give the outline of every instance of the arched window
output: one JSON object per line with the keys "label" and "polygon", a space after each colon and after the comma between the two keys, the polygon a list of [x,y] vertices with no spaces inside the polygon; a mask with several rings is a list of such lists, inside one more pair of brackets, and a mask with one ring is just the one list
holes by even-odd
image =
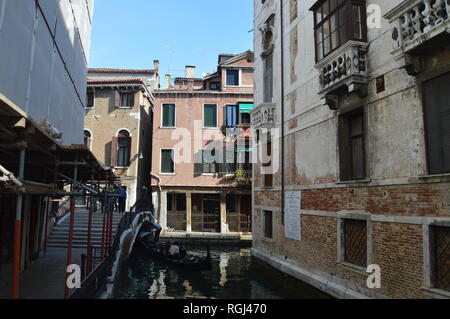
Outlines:
{"label": "arched window", "polygon": [[84,145],[90,150],[91,150],[92,144],[92,135],[88,130],[84,130]]}
{"label": "arched window", "polygon": [[131,137],[129,132],[125,130],[121,130],[118,134],[117,139],[118,148],[117,159],[117,166],[122,167],[127,167],[130,165],[131,145]]}

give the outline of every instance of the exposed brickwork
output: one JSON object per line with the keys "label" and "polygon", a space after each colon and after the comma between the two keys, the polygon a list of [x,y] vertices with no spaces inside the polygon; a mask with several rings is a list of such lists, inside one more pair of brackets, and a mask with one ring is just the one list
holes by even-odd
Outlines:
{"label": "exposed brickwork", "polygon": [[341,188],[331,189],[309,190],[303,192],[302,203],[302,209],[307,210],[329,211],[334,212],[346,210],[361,210],[375,214],[407,216],[433,216],[450,217],[450,189],[448,184],[443,183],[441,184],[420,184],[397,186],[367,187],[361,188]]}

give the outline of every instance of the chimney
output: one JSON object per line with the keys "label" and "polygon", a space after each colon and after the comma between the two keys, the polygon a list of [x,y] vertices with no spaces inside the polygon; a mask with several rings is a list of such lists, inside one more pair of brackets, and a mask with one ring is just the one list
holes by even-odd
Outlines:
{"label": "chimney", "polygon": [[154,65],[154,69],[156,73],[159,73],[159,60],[155,60],[153,61]]}
{"label": "chimney", "polygon": [[188,78],[195,78],[196,67],[194,66],[186,66],[185,69],[185,77]]}
{"label": "chimney", "polygon": [[166,74],[165,77],[166,85],[166,89],[170,89],[171,87],[171,76],[170,74]]}

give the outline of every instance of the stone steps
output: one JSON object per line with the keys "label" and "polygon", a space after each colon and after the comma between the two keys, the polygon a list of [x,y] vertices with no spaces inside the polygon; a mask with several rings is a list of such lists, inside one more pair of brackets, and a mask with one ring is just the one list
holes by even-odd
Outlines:
{"label": "stone steps", "polygon": [[[87,246],[88,229],[89,221],[89,216],[87,211],[77,211],[75,214],[73,241],[73,248],[86,248]],[[70,215],[59,224],[53,227],[52,232],[51,232],[47,241],[47,247],[62,248],[67,248],[70,226]],[[103,222],[103,214],[94,213],[92,217],[92,225],[91,242],[94,247],[101,247]],[[122,217],[123,216],[116,213],[113,216],[112,225],[113,237],[117,231],[117,227]]]}

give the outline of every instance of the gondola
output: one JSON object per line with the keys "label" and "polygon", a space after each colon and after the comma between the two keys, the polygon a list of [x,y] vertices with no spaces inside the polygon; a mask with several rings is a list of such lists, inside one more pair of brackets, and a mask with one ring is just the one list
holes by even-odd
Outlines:
{"label": "gondola", "polygon": [[161,248],[162,246],[171,244],[168,242],[155,242],[153,239],[153,234],[151,233],[142,232],[138,235],[137,242],[141,247],[141,248],[151,256],[157,259],[184,269],[197,270],[211,270],[211,260],[210,253],[208,245],[207,252],[207,256],[202,256],[189,254],[186,250],[180,247],[180,253],[176,256],[168,256]]}

